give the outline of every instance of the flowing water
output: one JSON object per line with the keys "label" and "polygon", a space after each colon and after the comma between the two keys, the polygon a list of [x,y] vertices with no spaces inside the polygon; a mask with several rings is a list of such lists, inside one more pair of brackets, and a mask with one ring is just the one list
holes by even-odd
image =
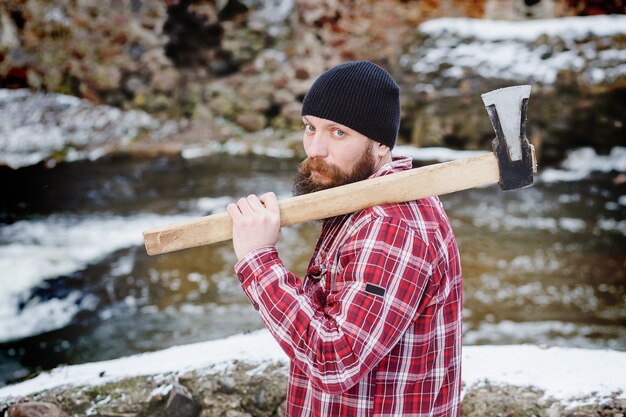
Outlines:
{"label": "flowing water", "polygon": [[[0,180],[4,190],[0,210],[0,386],[56,366],[108,359],[193,342],[219,338],[264,327],[241,290],[233,272],[235,258],[229,242],[151,257],[145,254],[140,233],[150,228],[223,210],[227,203],[239,196],[273,190],[281,197],[288,197],[298,160],[222,155],[195,159],[110,157],[93,162],[76,162],[47,169],[40,165],[18,170],[0,169]],[[540,182],[530,189],[504,193],[494,186],[442,196],[459,241],[464,275],[464,344],[526,343],[626,350],[626,201],[623,179],[614,173],[597,173],[578,181]],[[320,226],[313,223],[285,228],[278,248],[287,265],[298,274],[304,272]]]}

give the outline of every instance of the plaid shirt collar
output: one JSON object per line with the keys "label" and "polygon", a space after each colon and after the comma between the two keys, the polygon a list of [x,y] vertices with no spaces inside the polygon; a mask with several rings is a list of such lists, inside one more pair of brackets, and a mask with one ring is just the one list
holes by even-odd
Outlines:
{"label": "plaid shirt collar", "polygon": [[398,156],[397,157],[393,157],[392,161],[386,164],[381,167],[368,178],[378,177],[401,171],[407,170],[412,168],[412,160],[410,157]]}

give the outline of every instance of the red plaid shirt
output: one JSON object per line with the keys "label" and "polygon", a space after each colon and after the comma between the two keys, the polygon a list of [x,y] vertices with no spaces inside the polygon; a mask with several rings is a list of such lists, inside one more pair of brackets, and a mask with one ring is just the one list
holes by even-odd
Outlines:
{"label": "red plaid shirt", "polygon": [[[441,203],[436,196],[408,203],[383,205],[351,214],[325,220],[306,276],[301,280],[285,268],[274,246],[259,247],[234,266],[244,291],[260,314],[262,319],[291,361],[286,416],[460,416],[462,287],[460,261],[456,241]],[[411,159],[402,157],[385,166],[373,176],[378,176],[411,168]]]}

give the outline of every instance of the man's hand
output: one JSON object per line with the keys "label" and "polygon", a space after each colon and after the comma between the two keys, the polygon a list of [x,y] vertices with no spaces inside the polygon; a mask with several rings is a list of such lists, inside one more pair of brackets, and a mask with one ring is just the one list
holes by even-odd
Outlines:
{"label": "man's hand", "polygon": [[232,220],[233,226],[233,245],[236,256],[240,260],[252,251],[266,245],[274,245],[278,242],[280,235],[280,213],[277,199],[274,193],[270,192],[258,197],[255,195],[251,195],[246,198],[241,198],[236,204],[232,203],[227,206],[227,210]]}

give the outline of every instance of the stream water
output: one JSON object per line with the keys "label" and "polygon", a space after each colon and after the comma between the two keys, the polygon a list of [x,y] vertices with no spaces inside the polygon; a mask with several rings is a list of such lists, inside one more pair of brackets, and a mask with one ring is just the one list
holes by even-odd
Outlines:
{"label": "stream water", "polygon": [[[298,160],[222,155],[195,159],[172,158],[138,159],[127,157],[107,157],[94,162],[74,162],[47,169],[41,165],[15,170],[0,167],[0,181],[4,187],[0,216],[0,386],[56,366],[102,360],[194,342],[219,338],[264,327],[240,289],[232,268],[235,261],[230,242],[151,257],[145,255],[141,235],[143,230],[224,209],[227,203],[239,196],[272,190],[287,198]],[[580,181],[538,182],[532,189],[503,193],[493,186],[441,197],[459,240],[464,274],[464,341],[465,345],[526,343],[626,350],[626,190],[614,173],[594,174]],[[279,250],[287,265],[299,275],[304,271],[320,227],[314,223],[285,228]]]}

